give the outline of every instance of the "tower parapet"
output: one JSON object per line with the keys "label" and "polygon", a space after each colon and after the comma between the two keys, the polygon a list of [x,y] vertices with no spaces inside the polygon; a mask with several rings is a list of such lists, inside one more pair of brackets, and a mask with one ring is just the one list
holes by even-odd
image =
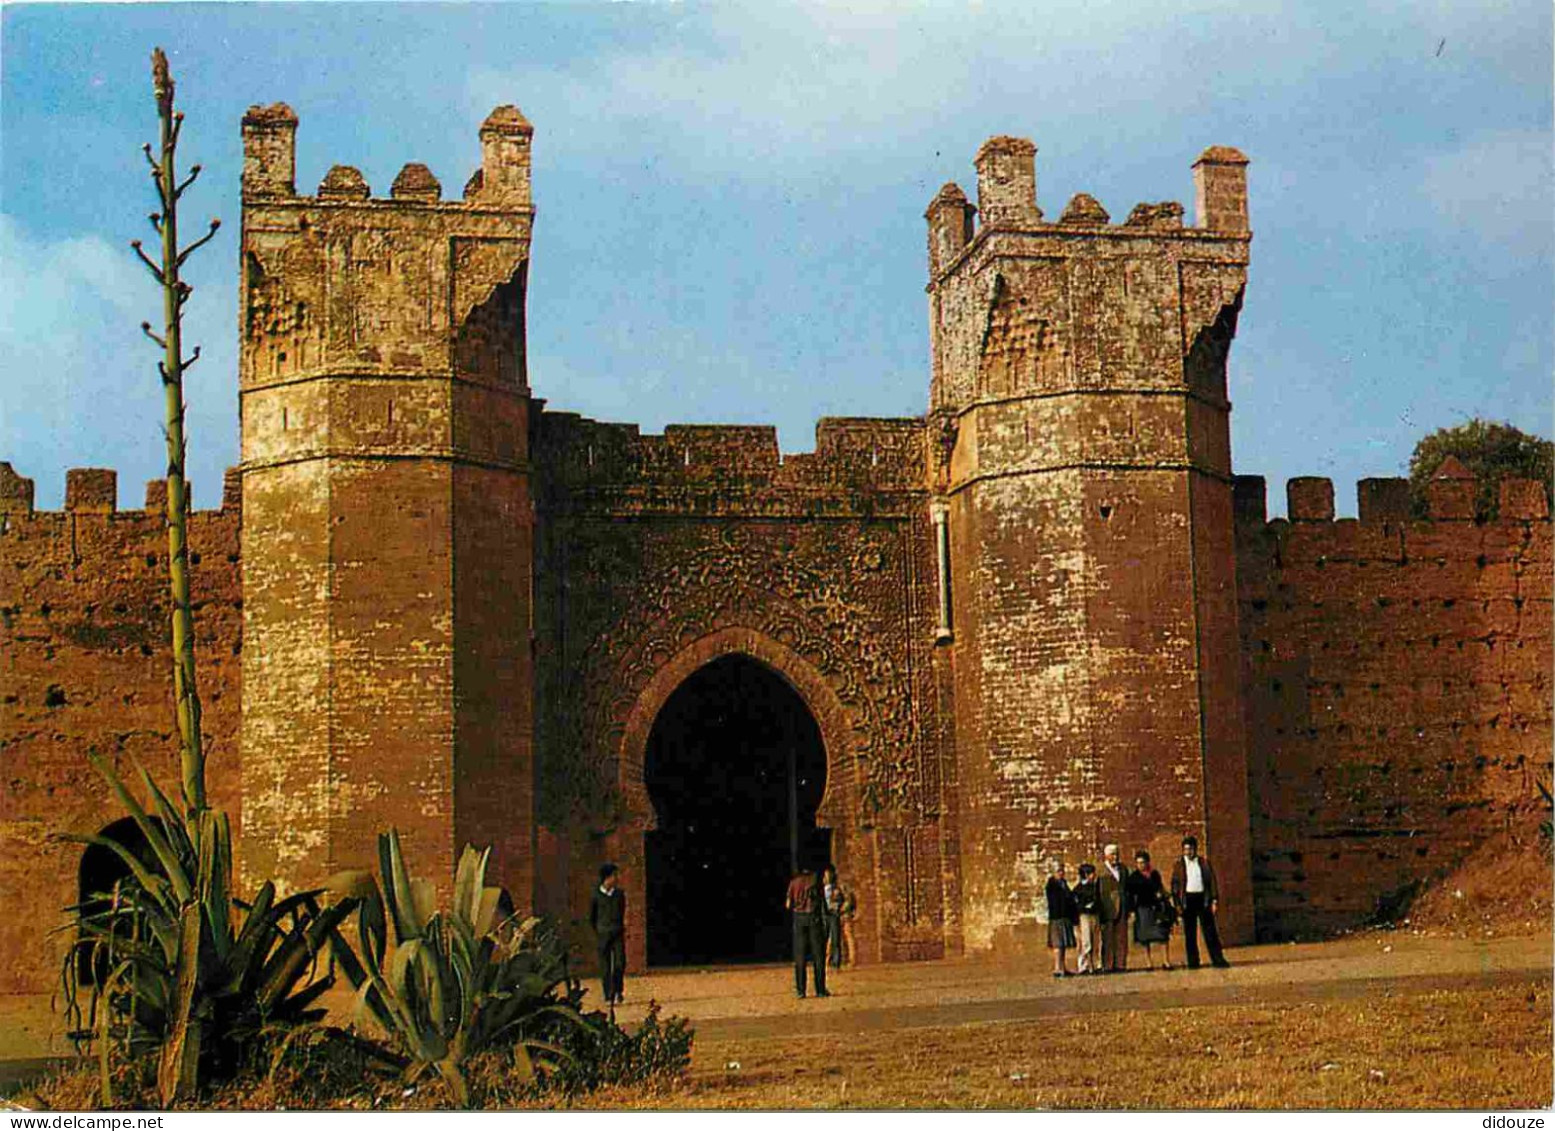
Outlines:
{"label": "tower parapet", "polygon": [[977,208],[969,202],[964,193],[954,182],[944,184],[924,214],[929,226],[929,258],[931,275],[936,275],[947,268],[962,252],[972,239]]}
{"label": "tower parapet", "polygon": [[1196,208],[1196,225],[1202,229],[1232,233],[1244,233],[1249,231],[1247,199],[1247,158],[1237,149],[1224,146],[1212,146],[1203,152],[1193,166]]}
{"label": "tower parapet", "polygon": [[532,204],[531,175],[531,150],[533,127],[516,106],[507,105],[494,109],[481,127],[482,166],[467,185],[465,195],[467,199],[509,203],[524,206]]}
{"label": "tower parapet", "polygon": [[0,461],[0,516],[11,515],[30,516],[34,511],[35,487],[33,479],[18,475],[9,462]]}

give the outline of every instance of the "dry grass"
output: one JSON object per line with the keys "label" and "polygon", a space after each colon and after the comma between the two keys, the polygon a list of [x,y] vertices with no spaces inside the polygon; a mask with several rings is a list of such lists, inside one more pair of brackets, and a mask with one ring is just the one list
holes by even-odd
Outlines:
{"label": "dry grass", "polygon": [[[1551,997],[1549,983],[1285,1005],[1204,1007],[1058,1016],[1042,1020],[854,1033],[820,1037],[697,1041],[691,1074],[680,1083],[651,1090],[615,1089],[597,1093],[576,1106],[613,1109],[972,1108],[1138,1109],[1155,1108],[1301,1109],[1540,1108],[1552,1104]],[[435,1082],[408,1093],[360,1081],[326,1106],[344,1108],[437,1108],[448,1099]],[[206,1106],[226,1108],[315,1107],[319,1098],[263,1085],[208,1097]],[[89,1072],[58,1077],[44,1084],[35,1099],[59,1111],[92,1104],[95,1077]],[[494,1097],[512,1093],[499,1087],[483,1091]]]}
{"label": "dry grass", "polygon": [[1346,1108],[1375,1109],[1548,1107],[1552,1102],[1551,999],[1548,984],[1535,989],[1517,987],[1280,1006],[1203,1008],[1068,1016],[1036,1021],[794,1039],[698,1043],[691,1078],[668,1099],[613,1098],[618,1106],[709,1108],[1102,1108]]}

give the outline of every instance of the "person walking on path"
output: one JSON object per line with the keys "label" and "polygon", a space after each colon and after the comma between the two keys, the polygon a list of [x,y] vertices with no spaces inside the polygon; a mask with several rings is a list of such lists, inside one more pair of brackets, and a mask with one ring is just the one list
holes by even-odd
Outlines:
{"label": "person walking on path", "polygon": [[822,898],[827,960],[832,969],[841,969],[843,956],[842,933],[842,905],[844,893],[839,882],[835,866],[829,863],[822,870]]}
{"label": "person walking on path", "polygon": [[789,884],[785,905],[792,914],[795,992],[798,998],[806,998],[807,963],[813,966],[814,989],[817,997],[830,997],[825,981],[825,937],[823,917],[823,894],[817,876],[812,871],[803,871],[796,874]]}
{"label": "person walking on path", "polygon": [[1196,969],[1201,964],[1196,934],[1201,928],[1212,965],[1221,968],[1230,967],[1223,955],[1215,918],[1218,905],[1218,888],[1214,871],[1208,859],[1198,855],[1196,837],[1188,836],[1182,841],[1183,854],[1174,864],[1171,882],[1172,897],[1182,916],[1188,969]]}
{"label": "person walking on path", "polygon": [[1078,917],[1078,972],[1082,975],[1095,975],[1103,972],[1101,961],[1101,899],[1095,866],[1087,862],[1079,867],[1079,881],[1071,891]]}
{"label": "person walking on path", "polygon": [[1075,931],[1074,927],[1076,915],[1074,896],[1065,879],[1065,867],[1062,861],[1054,861],[1051,874],[1045,886],[1045,895],[1048,917],[1048,946],[1054,953],[1054,978],[1060,978],[1070,976],[1065,964],[1065,952],[1075,946]]}
{"label": "person walking on path", "polygon": [[599,886],[591,893],[589,923],[595,934],[603,996],[608,1006],[623,1002],[624,971],[626,959],[624,940],[625,909],[626,899],[619,887],[619,870],[616,864],[608,863],[599,869]]}
{"label": "person walking on path", "polygon": [[1127,875],[1129,902],[1134,912],[1134,942],[1144,946],[1150,970],[1156,969],[1152,946],[1164,945],[1163,969],[1172,970],[1169,941],[1174,916],[1173,907],[1167,896],[1160,872],[1152,867],[1149,852],[1141,850],[1136,855],[1136,868]]}
{"label": "person walking on path", "polygon": [[1107,844],[1104,849],[1104,862],[1098,873],[1098,881],[1101,898],[1101,921],[1102,967],[1109,973],[1126,971],[1128,964],[1128,939],[1129,915],[1132,909],[1130,902],[1128,885],[1130,870],[1120,862],[1118,844]]}

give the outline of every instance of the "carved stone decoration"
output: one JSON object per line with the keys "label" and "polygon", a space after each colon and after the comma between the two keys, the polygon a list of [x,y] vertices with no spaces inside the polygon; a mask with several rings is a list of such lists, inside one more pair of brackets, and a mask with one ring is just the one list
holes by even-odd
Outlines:
{"label": "carved stone decoration", "polygon": [[959,433],[958,417],[952,412],[941,410],[931,415],[929,439],[931,466],[931,481],[937,491],[942,491],[949,487],[950,469]]}
{"label": "carved stone decoration", "polygon": [[283,376],[311,360],[316,361],[322,349],[320,309],[321,290],[320,273],[324,255],[317,239],[310,232],[293,238],[270,233],[258,233],[248,239],[245,260],[244,331],[253,345],[246,359],[244,380],[250,381]]}
{"label": "carved stone decoration", "polygon": [[997,273],[991,299],[987,307],[979,349],[976,395],[995,398],[1025,393],[1051,384],[1062,362],[1058,331],[1049,315],[1050,296],[1044,294],[1030,267],[1008,275]]}
{"label": "carved stone decoration", "polygon": [[462,325],[475,307],[488,301],[497,287],[512,280],[528,255],[528,238],[501,239],[453,237],[451,249],[453,277],[451,324],[456,327]]}
{"label": "carved stone decoration", "polygon": [[[572,683],[582,694],[562,725],[569,746],[607,808],[625,802],[614,819],[646,821],[643,798],[622,790],[632,772],[620,764],[628,723],[657,673],[684,651],[716,633],[740,630],[771,644],[773,657],[791,656],[822,681],[836,717],[827,724],[829,775],[827,809],[838,820],[863,827],[916,821],[923,811],[923,736],[916,716],[923,697],[906,665],[912,649],[907,622],[915,598],[902,590],[914,583],[901,522],[871,522],[850,527],[851,554],[826,556],[820,545],[831,533],[811,527],[757,527],[752,524],[719,524],[664,542],[664,557],[651,552],[634,578],[615,572],[612,588],[631,597],[610,620],[592,625]],[[778,668],[797,688],[803,679]],[[813,712],[829,710],[825,703],[809,702]],[[882,623],[882,609],[898,611]],[[776,666],[782,660],[757,656]]]}
{"label": "carved stone decoration", "polygon": [[1242,305],[1245,285],[1245,269],[1233,266],[1187,262],[1180,265],[1182,330],[1185,378],[1190,388],[1221,399],[1226,397],[1226,362]]}

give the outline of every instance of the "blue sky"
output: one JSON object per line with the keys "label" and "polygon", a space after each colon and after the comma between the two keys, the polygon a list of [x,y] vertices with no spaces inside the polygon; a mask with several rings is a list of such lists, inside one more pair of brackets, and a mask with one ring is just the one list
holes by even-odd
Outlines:
{"label": "blue sky", "polygon": [[185,201],[187,229],[215,214],[229,223],[193,266],[186,335],[206,351],[187,388],[197,506],[215,503],[222,469],[235,461],[239,119],[248,104],[286,100],[300,113],[298,186],[308,192],[334,162],[358,165],[380,195],[406,160],[428,163],[453,197],[478,162],[477,126],[494,104],[516,102],[535,124],[537,220],[529,304],[531,385],[553,407],[660,429],[667,422],[773,423],[786,451],[808,450],[818,416],[921,414],[928,390],[923,207],[946,179],[975,190],[971,158],[985,136],[1009,132],[1036,140],[1040,199],[1050,215],[1085,190],[1120,218],[1139,200],[1192,199],[1190,163],[1209,144],[1235,145],[1250,155],[1253,273],[1230,372],[1236,470],[1270,477],[1271,512],[1281,512],[1287,476],[1333,475],[1341,514],[1354,514],[1353,479],[1402,473],[1418,436],[1479,414],[1550,434],[1552,349],[1551,6],[1547,0],[1449,3],[1079,2],[788,5],[763,3],[5,5],[0,21],[0,457],[37,481],[39,506],[59,506],[67,466],[117,467],[122,505],[134,506],[163,463],[155,353],[137,326],[160,311],[158,295],[125,246],[146,233],[152,197],[139,147],[155,130],[147,57],[157,43],[168,51],[188,118],[180,154],[207,172]]}

